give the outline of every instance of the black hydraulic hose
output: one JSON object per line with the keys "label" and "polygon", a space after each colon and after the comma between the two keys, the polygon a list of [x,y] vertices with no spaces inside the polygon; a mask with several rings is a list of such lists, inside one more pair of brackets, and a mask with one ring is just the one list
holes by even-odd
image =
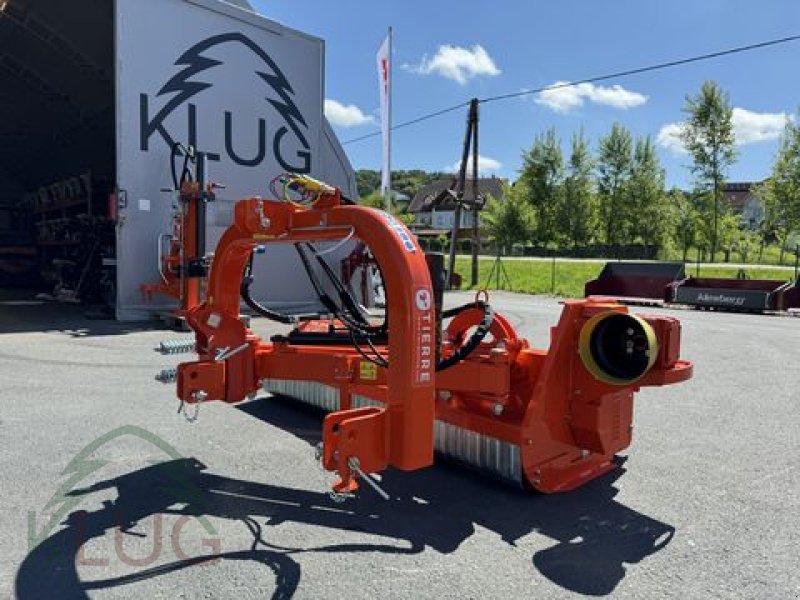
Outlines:
{"label": "black hydraulic hose", "polygon": [[[370,330],[370,326],[359,323],[350,318],[346,313],[325,291],[312,266],[304,248],[299,244],[295,244],[295,248],[299,255],[310,281],[322,304],[350,330],[354,330],[362,336],[372,336],[385,334],[385,329],[381,327]],[[340,282],[331,280],[335,288],[340,289]],[[325,274],[330,278],[335,279],[335,275],[328,270]],[[312,252],[314,252],[313,247],[309,247]]]}
{"label": "black hydraulic hose", "polygon": [[[192,174],[188,166],[189,162],[193,156],[182,143],[178,142],[173,144],[171,151],[171,172],[174,188],[175,191],[179,191],[183,183],[188,180],[192,179]],[[179,180],[176,169],[176,163],[175,159],[183,152],[184,160]]]}
{"label": "black hydraulic hose", "polygon": [[384,368],[389,368],[389,363],[387,359],[379,353],[377,349],[368,337],[364,337],[375,355],[376,356],[372,357],[365,353],[358,342],[356,336],[356,331],[350,328],[349,332],[352,343],[353,346],[362,357],[372,363]]}
{"label": "black hydraulic hose", "polygon": [[[338,293],[343,306],[346,312],[340,311],[335,315],[346,324],[349,328],[358,330],[363,335],[385,335],[388,328],[388,315],[384,323],[378,326],[370,325],[362,313],[352,296],[322,257],[317,254],[314,248],[309,244],[306,245],[315,257],[329,280],[336,289]],[[310,264],[308,268],[310,271]],[[348,314],[352,315],[352,318]]]}
{"label": "black hydraulic hose", "polygon": [[[338,317],[350,330],[354,330],[363,337],[375,336],[373,332],[365,331],[361,325],[352,322],[347,316],[343,314],[340,308],[325,292],[312,268],[309,260],[303,249],[298,243],[294,245],[300,257],[311,283],[321,302],[330,313]],[[300,319],[291,315],[287,315],[271,310],[257,302],[250,293],[250,287],[253,281],[252,272],[253,256],[252,252],[244,270],[240,292],[242,299],[254,312],[271,320],[286,324],[296,324]]]}
{"label": "black hydraulic hose", "polygon": [[240,295],[247,306],[256,313],[264,317],[274,321],[286,324],[296,324],[299,320],[291,315],[287,315],[270,310],[253,299],[250,293],[250,287],[253,281],[252,273],[253,257],[252,252],[245,268],[240,289]]}
{"label": "black hydraulic hose", "polygon": [[448,369],[466,358],[475,350],[487,335],[494,320],[494,312],[489,304],[482,302],[475,302],[452,309],[443,312],[443,318],[449,318],[457,315],[471,308],[481,308],[484,312],[484,317],[478,325],[475,332],[470,336],[469,340],[448,358],[437,363],[436,370],[438,372]]}
{"label": "black hydraulic hose", "polygon": [[[389,364],[387,360],[374,345],[372,338],[387,334],[387,320],[380,326],[371,326],[361,313],[355,301],[324,260],[319,256],[311,245],[307,245],[338,292],[341,300],[346,309],[340,308],[324,290],[303,247],[299,244],[294,244],[295,248],[300,258],[309,279],[322,304],[346,326],[353,346],[363,358],[383,368],[388,368]],[[250,293],[250,286],[253,282],[252,271],[254,256],[252,252],[244,270],[240,292],[242,299],[254,312],[271,320],[287,324],[294,324],[298,322],[297,318],[270,310],[253,299]],[[375,356],[371,356],[365,352],[358,340],[360,338],[366,342]],[[352,313],[360,322],[355,322],[347,313]]]}
{"label": "black hydraulic hose", "polygon": [[[322,303],[333,314],[343,322],[350,334],[353,346],[363,358],[386,369],[390,363],[377,350],[370,338],[378,334],[385,334],[388,327],[386,322],[380,326],[371,326],[353,322],[324,291],[303,248],[298,244],[294,244],[312,284]],[[452,318],[470,309],[481,308],[485,315],[467,342],[448,358],[437,363],[435,371],[439,372],[448,369],[468,357],[486,337],[494,320],[494,310],[486,303],[478,301],[443,311],[442,318]],[[252,273],[253,257],[252,252],[245,268],[240,291],[242,299],[254,312],[271,320],[286,324],[297,324],[298,318],[270,310],[253,299],[250,293],[250,286],[253,281]],[[350,298],[348,304],[354,307],[356,303],[323,259],[315,254],[327,275],[342,296]],[[358,341],[359,337],[367,342],[375,357],[366,354]],[[364,316],[355,308],[362,320]]]}
{"label": "black hydraulic hose", "polygon": [[361,326],[369,326],[369,324],[349,292],[344,286],[325,260],[321,257],[311,245],[307,243],[307,246],[312,253],[330,281],[335,287],[343,306]]}
{"label": "black hydraulic hose", "polygon": [[303,248],[300,244],[295,244],[294,246],[300,258],[309,279],[320,301],[330,313],[338,316],[341,310],[324,290]]}
{"label": "black hydraulic hose", "polygon": [[249,292],[249,287],[243,284],[241,290],[241,296],[247,306],[257,314],[273,321],[285,324],[296,324],[299,320],[291,315],[287,315],[273,311],[263,306],[253,299]]}
{"label": "black hydraulic hose", "polygon": [[475,302],[472,302],[456,307],[443,311],[442,316],[443,319],[447,318],[451,318],[456,316],[470,309],[479,308],[485,311],[487,306],[486,303],[479,301]]}

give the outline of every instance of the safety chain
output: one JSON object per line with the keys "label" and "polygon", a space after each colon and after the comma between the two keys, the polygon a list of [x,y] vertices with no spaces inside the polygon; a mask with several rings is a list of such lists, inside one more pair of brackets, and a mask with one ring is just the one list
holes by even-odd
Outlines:
{"label": "safety chain", "polygon": [[328,471],[323,467],[323,442],[319,442],[315,447],[315,460],[319,466],[322,473],[322,479],[327,489],[327,493],[330,499],[336,503],[342,504],[349,499],[354,497],[354,494],[348,493],[339,493],[332,489],[331,485],[327,479],[327,475]]}
{"label": "safety chain", "polygon": [[194,414],[190,415],[185,406],[186,403],[184,399],[181,399],[179,404],[178,413],[183,415],[187,422],[194,423],[198,420],[200,404],[206,400],[207,394],[202,391],[193,392],[193,397],[196,401],[194,405]]}
{"label": "safety chain", "polygon": [[[390,495],[370,476],[361,470],[360,465],[360,461],[355,457],[348,458],[348,465],[351,470],[358,475],[361,480],[369,485],[380,496],[387,501],[391,499]],[[345,502],[347,499],[355,497],[355,494],[349,493],[339,493],[329,487],[328,495],[334,502],[341,503]],[[323,451],[323,442],[319,442],[315,447],[315,457],[323,473],[327,473],[322,463]]]}

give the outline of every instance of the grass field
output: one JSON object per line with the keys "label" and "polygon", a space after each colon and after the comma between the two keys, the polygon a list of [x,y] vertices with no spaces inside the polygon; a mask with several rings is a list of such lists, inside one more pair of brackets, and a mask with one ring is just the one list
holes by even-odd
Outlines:
{"label": "grass field", "polygon": [[[795,260],[795,250],[788,250],[783,253],[783,261],[781,264],[781,252],[778,246],[773,244],[766,246],[760,256],[757,250],[753,252],[749,255],[748,260],[744,260],[742,256],[737,252],[731,252],[729,261],[734,263],[751,262],[764,265],[789,266],[793,265]],[[679,262],[682,260],[682,254],[678,251],[674,250],[666,256],[659,255],[659,257],[665,260],[673,260]],[[698,254],[698,250],[692,246],[687,254],[687,261],[691,262],[697,260]],[[717,260],[722,260],[723,253],[721,251],[717,256]]]}
{"label": "grass field", "polygon": [[[583,297],[585,283],[597,277],[606,261],[587,261],[573,262],[556,259],[555,264],[551,261],[516,259],[503,259],[502,264],[508,276],[508,281],[500,274],[499,283],[495,272],[489,281],[489,275],[496,260],[491,257],[481,257],[479,264],[479,288],[498,289],[524,293],[541,294],[550,294],[566,297]],[[776,268],[766,269],[755,267],[746,267],[745,271],[751,279],[765,279],[788,280],[793,278],[794,272],[793,268]],[[700,265],[699,270],[699,277],[725,277],[736,278],[739,267],[713,266]],[[470,275],[470,258],[461,256],[457,260],[456,271],[462,276],[465,288],[469,287]],[[686,269],[687,275],[697,276],[698,270],[694,264],[687,264]]]}

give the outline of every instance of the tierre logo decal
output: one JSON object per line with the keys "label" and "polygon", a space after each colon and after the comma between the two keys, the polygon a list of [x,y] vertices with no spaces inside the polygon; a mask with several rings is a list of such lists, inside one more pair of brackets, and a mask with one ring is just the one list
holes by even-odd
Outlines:
{"label": "tierre logo decal", "polygon": [[423,311],[428,311],[431,307],[431,294],[429,290],[422,288],[417,290],[415,294],[415,303],[418,310]]}

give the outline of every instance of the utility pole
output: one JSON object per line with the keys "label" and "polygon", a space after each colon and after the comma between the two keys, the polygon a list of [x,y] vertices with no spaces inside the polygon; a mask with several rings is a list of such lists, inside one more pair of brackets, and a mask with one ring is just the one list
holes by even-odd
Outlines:
{"label": "utility pole", "polygon": [[[466,186],[466,175],[470,153],[471,144],[475,145],[473,156],[473,171],[477,174],[477,145],[478,137],[477,132],[479,99],[473,98],[470,102],[465,136],[458,178],[456,184],[455,190],[449,190],[455,201],[454,221],[452,225],[448,266],[448,276],[447,289],[452,289],[452,278],[455,271],[458,233],[460,229],[464,191]],[[477,249],[475,243],[477,220],[473,224],[473,285],[477,284]],[[477,191],[477,178],[476,176],[473,189]],[[473,215],[477,215],[477,208],[473,206]]]}
{"label": "utility pole", "polygon": [[478,286],[478,254],[480,241],[479,236],[479,208],[478,204],[479,190],[479,160],[478,143],[479,103],[477,99],[472,99],[470,106],[470,118],[473,124],[472,132],[473,182],[472,180],[473,201],[472,212],[471,273],[471,287]]}

